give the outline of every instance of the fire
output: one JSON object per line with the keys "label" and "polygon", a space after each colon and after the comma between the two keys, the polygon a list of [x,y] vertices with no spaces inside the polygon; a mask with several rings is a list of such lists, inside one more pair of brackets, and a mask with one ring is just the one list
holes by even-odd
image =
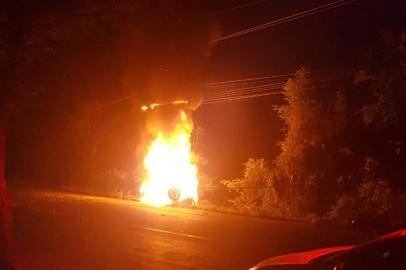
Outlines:
{"label": "fire", "polygon": [[150,110],[152,110],[156,108],[157,107],[171,105],[179,105],[186,104],[190,103],[186,100],[175,100],[177,101],[172,101],[174,102],[159,104],[161,103],[153,103],[149,105],[143,105],[141,108],[141,110],[145,111]]}
{"label": "fire", "polygon": [[145,177],[140,189],[141,195],[141,202],[160,206],[172,204],[177,201],[180,202],[190,199],[196,204],[198,200],[198,186],[197,167],[193,160],[193,154],[191,150],[191,134],[193,126],[191,121],[183,110],[179,114],[176,120],[177,122],[172,131],[158,131],[149,145],[144,161]]}

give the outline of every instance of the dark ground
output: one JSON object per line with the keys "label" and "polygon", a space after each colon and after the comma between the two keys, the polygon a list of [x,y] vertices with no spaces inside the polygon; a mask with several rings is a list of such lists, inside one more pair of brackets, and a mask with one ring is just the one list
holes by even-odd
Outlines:
{"label": "dark ground", "polygon": [[300,223],[269,220],[209,212],[194,209],[154,208],[130,201],[60,192],[24,186],[13,186],[10,193],[13,206],[15,237],[22,269],[152,269],[245,269],[268,257],[290,252],[332,245],[337,245],[357,242],[361,239],[360,235],[345,231],[318,227]]}

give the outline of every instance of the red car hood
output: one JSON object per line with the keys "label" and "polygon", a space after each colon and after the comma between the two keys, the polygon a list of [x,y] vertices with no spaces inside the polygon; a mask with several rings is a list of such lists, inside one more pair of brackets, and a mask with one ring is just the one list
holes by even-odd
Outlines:
{"label": "red car hood", "polygon": [[350,245],[348,246],[340,246],[318,249],[304,252],[294,253],[289,254],[275,257],[268,259],[258,264],[250,269],[254,270],[258,268],[271,265],[292,264],[306,264],[315,259],[322,256],[335,253],[340,252],[350,249],[354,247]]}

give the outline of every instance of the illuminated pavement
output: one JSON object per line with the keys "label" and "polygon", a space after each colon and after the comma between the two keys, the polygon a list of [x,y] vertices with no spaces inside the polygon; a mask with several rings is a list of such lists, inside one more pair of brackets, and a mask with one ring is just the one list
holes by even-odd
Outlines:
{"label": "illuminated pavement", "polygon": [[253,264],[268,257],[294,251],[331,245],[346,244],[359,240],[354,234],[342,231],[317,227],[299,223],[252,218],[208,212],[193,209],[153,208],[133,202],[106,198],[40,190],[29,188],[13,188],[11,193],[14,215],[16,240],[19,252],[19,261],[23,269],[155,269],[246,269]]}

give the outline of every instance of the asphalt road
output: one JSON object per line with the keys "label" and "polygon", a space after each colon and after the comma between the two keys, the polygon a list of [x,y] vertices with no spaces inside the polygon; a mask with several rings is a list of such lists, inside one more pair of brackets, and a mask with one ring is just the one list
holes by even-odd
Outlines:
{"label": "asphalt road", "polygon": [[344,231],[319,227],[300,223],[254,218],[210,212],[194,209],[184,209],[168,207],[156,208],[129,201],[52,191],[34,188],[13,188],[11,192],[14,220],[14,231],[19,263],[22,269],[151,269],[155,270],[166,269],[245,269],[268,257],[290,252],[333,245],[354,243],[361,239],[356,234]]}

